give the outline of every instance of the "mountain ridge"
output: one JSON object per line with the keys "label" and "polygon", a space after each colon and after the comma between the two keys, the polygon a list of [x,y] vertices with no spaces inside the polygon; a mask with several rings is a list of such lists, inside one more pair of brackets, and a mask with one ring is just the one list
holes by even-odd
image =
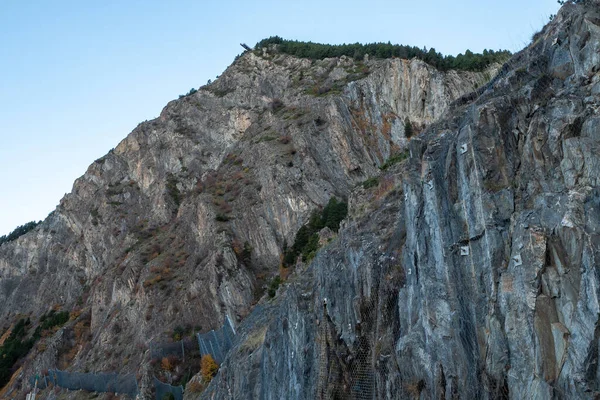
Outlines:
{"label": "mountain ridge", "polygon": [[[353,60],[348,57],[312,61],[269,52],[244,54],[213,83],[168,104],[157,119],[141,124],[109,153],[92,164],[46,220],[32,231],[0,247],[0,313],[5,329],[25,316],[33,328],[50,309],[69,311],[70,321],[46,331],[3,392],[9,397],[24,392],[27,378],[51,369],[135,373],[139,381],[139,398],[151,398],[154,377],[177,385],[196,360],[152,360],[154,343],[220,327],[228,317],[238,324],[235,345],[204,394],[185,391],[186,398],[318,398],[357,396],[355,385],[378,397],[553,397],[559,391],[586,399],[595,389],[593,288],[580,293],[573,288],[594,282],[595,198],[595,100],[598,94],[598,12],[591,6],[567,5],[528,48],[516,55],[488,85],[486,73],[440,72],[418,60]],[[334,197],[348,199],[349,215],[337,236],[321,232],[321,249],[309,266],[299,261],[291,271],[281,270],[282,250],[313,212]],[[288,277],[272,297],[263,291],[275,276]],[[201,374],[189,381],[203,386]],[[408,138],[407,121],[414,130]]]}
{"label": "mountain ridge", "polygon": [[[442,73],[418,60],[374,60],[358,62],[346,57],[313,62],[282,55],[258,56],[250,52],[240,58],[214,82],[183,98],[169,102],[155,120],[141,123],[109,153],[92,163],[50,216],[30,232],[0,247],[0,296],[6,306],[1,310],[6,329],[24,315],[31,320],[32,329],[50,308],[70,312],[72,318],[55,332],[48,331],[25,359],[17,375],[22,384],[11,383],[5,390],[12,395],[25,388],[25,378],[53,369],[112,371],[141,375],[140,396],[150,396],[153,374],[168,379],[160,366],[151,362],[149,344],[173,338],[175,328],[198,332],[221,326],[226,316],[238,323],[249,311],[278,272],[285,242],[292,244],[296,231],[308,218],[312,210],[327,203],[331,197],[345,198],[353,187],[375,173],[390,155],[407,144],[404,134],[407,118],[417,131],[442,113],[449,102],[486,81],[485,73]],[[171,379],[180,379],[186,366],[180,363]],[[251,257],[243,256],[243,248],[251,248]]]}

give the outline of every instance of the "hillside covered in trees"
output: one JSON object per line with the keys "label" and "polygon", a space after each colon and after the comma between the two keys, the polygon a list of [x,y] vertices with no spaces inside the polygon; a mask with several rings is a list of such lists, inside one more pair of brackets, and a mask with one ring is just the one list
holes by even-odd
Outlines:
{"label": "hillside covered in trees", "polygon": [[453,69],[457,70],[480,71],[495,63],[503,63],[513,54],[507,50],[485,50],[481,53],[474,53],[469,50],[455,56],[449,55],[445,56],[435,50],[435,48],[423,49],[413,46],[402,45],[387,43],[378,43],[362,44],[358,43],[337,45],[324,44],[283,39],[278,36],[273,36],[256,43],[255,49],[262,49],[273,45],[278,52],[312,60],[318,60],[330,57],[339,57],[343,55],[357,59],[361,59],[367,54],[372,57],[384,59],[396,57],[406,59],[418,58],[440,70],[445,71]]}
{"label": "hillside covered in trees", "polygon": [[0,236],[0,245],[7,242],[10,242],[25,234],[35,228],[40,222],[32,221],[20,226],[19,226],[7,235]]}

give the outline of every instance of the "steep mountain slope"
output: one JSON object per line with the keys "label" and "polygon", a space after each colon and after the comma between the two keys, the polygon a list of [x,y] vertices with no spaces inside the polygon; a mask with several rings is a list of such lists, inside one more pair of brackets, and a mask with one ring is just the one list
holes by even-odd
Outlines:
{"label": "steep mountain slope", "polygon": [[94,162],[52,214],[34,230],[0,247],[0,321],[7,330],[22,317],[31,321],[30,333],[49,309],[70,311],[70,320],[63,328],[45,331],[2,395],[8,397],[22,392],[27,378],[56,367],[73,371],[116,371],[136,374],[141,383],[141,396],[148,396],[153,371],[151,343],[173,337],[176,326],[201,332],[221,326],[227,315],[239,322],[262,295],[263,285],[278,272],[282,250],[314,208],[325,205],[332,196],[347,197],[356,184],[375,174],[390,155],[403,152],[409,143],[404,131],[409,124],[415,133],[442,115],[454,100],[485,83],[491,73],[440,72],[420,61],[395,59],[358,62],[345,57],[314,62],[265,51],[261,54],[245,53],[215,82],[168,104],[157,119],[142,123],[108,155]]}
{"label": "steep mountain slope", "polygon": [[359,188],[350,196],[350,214],[338,237],[320,252],[310,266],[298,271],[274,301],[256,308],[238,329],[239,341],[202,398],[221,399],[296,399],[499,398],[532,399],[566,398],[591,399],[600,396],[599,325],[600,194],[597,180],[600,175],[600,8],[597,1],[576,5],[568,3],[527,49],[513,57],[490,84],[456,102],[446,115],[410,142],[408,160],[380,175],[374,188]]}

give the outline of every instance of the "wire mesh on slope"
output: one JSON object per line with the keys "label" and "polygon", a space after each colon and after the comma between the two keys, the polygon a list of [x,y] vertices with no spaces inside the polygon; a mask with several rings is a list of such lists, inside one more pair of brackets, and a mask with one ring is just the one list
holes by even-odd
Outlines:
{"label": "wire mesh on slope", "polygon": [[[134,374],[122,375],[114,373],[84,373],[61,371],[57,369],[48,371],[48,376],[39,377],[37,383],[37,387],[41,389],[45,389],[51,384],[69,390],[85,390],[91,392],[106,392],[122,394],[132,397],[136,396],[138,392],[138,386]],[[35,385],[36,376],[29,379],[31,386]]]}
{"label": "wire mesh on slope", "polygon": [[350,386],[351,398],[355,400],[370,400],[374,399],[375,387],[374,363],[371,346],[369,346],[368,340],[363,336],[358,336],[357,343],[356,357],[350,370],[351,382]]}
{"label": "wire mesh on slope", "polygon": [[210,354],[217,363],[221,364],[230,348],[232,347],[235,336],[235,330],[228,316],[227,315],[224,325],[218,331],[212,330],[203,334],[197,334],[198,343],[201,355]]}
{"label": "wire mesh on slope", "polygon": [[173,386],[162,382],[155,377],[153,377],[154,384],[155,388],[155,396],[156,400],[163,400],[168,393],[172,393],[174,400],[183,400],[183,395],[184,391],[183,386]]}
{"label": "wire mesh on slope", "polygon": [[[328,314],[326,304],[324,304],[322,317],[319,322],[318,334],[319,362],[319,367],[317,387],[317,400],[344,400],[348,399],[357,400],[375,400],[375,381],[373,352],[368,339],[361,331],[360,324],[356,326],[357,338],[352,348],[347,348],[336,332],[335,327]],[[371,313],[375,310],[370,307],[363,312]]]}
{"label": "wire mesh on slope", "polygon": [[[48,376],[31,376],[28,381],[30,385],[32,388],[37,386],[37,388],[41,390],[46,389],[50,384],[54,383],[50,381]],[[36,384],[36,380],[37,378],[37,382]]]}
{"label": "wire mesh on slope", "polygon": [[189,355],[198,351],[198,345],[195,339],[192,337],[175,342],[171,343],[151,343],[150,345],[151,357],[159,359],[170,356],[175,356],[180,359],[185,359],[186,354]]}

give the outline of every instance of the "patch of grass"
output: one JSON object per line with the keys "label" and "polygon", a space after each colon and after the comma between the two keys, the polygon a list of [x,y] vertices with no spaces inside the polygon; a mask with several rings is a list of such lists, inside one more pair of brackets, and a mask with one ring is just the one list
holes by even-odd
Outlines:
{"label": "patch of grass", "polygon": [[379,185],[379,178],[377,177],[372,177],[362,182],[362,185],[364,189],[369,189],[375,187]]}
{"label": "patch of grass", "polygon": [[339,94],[343,91],[344,83],[342,82],[336,82],[332,83],[318,83],[312,86],[305,90],[305,93],[317,97],[321,97],[333,94]]}
{"label": "patch of grass", "polygon": [[122,194],[123,193],[123,189],[120,184],[116,183],[117,184],[111,184],[113,183],[109,184],[107,189],[106,191],[106,195],[109,197]]}
{"label": "patch of grass", "polygon": [[221,98],[234,91],[236,90],[233,88],[215,88],[210,87],[206,89],[216,96],[220,98]]}
{"label": "patch of grass", "polygon": [[301,117],[306,114],[306,110],[300,109],[296,107],[290,106],[291,107],[287,107],[285,114],[283,117],[284,120],[295,120]]}
{"label": "patch of grass", "polygon": [[201,393],[204,389],[206,387],[199,382],[195,380],[190,382],[188,383],[190,384],[186,385],[186,392],[195,393]]}
{"label": "patch of grass", "polygon": [[162,275],[158,275],[154,277],[146,280],[144,281],[143,286],[146,288],[150,287],[162,281],[163,279]]}
{"label": "patch of grass", "polygon": [[245,352],[250,353],[254,351],[264,342],[266,336],[267,330],[266,326],[253,332],[248,337],[244,343],[240,346],[240,350]]}
{"label": "patch of grass", "polygon": [[382,170],[386,170],[393,165],[397,164],[407,159],[409,155],[409,154],[408,150],[404,152],[391,155],[388,159],[383,165],[379,167],[381,171]]}

